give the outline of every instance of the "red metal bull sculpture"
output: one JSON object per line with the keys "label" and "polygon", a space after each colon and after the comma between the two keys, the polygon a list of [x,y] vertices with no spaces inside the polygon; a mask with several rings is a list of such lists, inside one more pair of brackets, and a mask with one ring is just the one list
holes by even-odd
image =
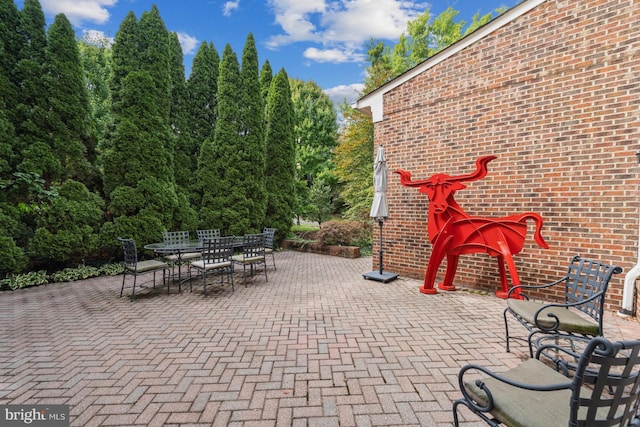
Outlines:
{"label": "red metal bull sculpture", "polygon": [[443,259],[447,256],[447,265],[444,280],[437,286],[442,290],[455,290],[453,283],[460,254],[486,253],[497,258],[502,290],[495,292],[498,297],[505,298],[509,288],[505,268],[506,261],[514,287],[520,283],[513,256],[521,251],[526,237],[528,219],[533,219],[536,225],[534,239],[540,247],[549,248],[541,234],[543,223],[541,216],[536,213],[530,212],[499,218],[476,217],[467,215],[452,197],[456,191],[467,187],[462,182],[470,182],[484,178],[487,173],[487,164],[497,156],[484,156],[476,160],[476,172],[459,176],[451,176],[443,174],[436,174],[426,180],[412,181],[410,172],[399,170],[395,171],[400,177],[402,186],[418,187],[420,192],[426,194],[430,201],[428,209],[428,226],[429,238],[433,245],[431,254],[426,271],[424,283],[420,290],[424,294],[434,294],[438,291],[434,287],[437,271]]}

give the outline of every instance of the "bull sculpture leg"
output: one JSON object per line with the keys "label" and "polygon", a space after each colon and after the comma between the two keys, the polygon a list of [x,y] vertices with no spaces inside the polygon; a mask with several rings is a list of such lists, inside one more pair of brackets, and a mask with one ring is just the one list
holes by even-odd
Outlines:
{"label": "bull sculpture leg", "polygon": [[[502,253],[497,257],[501,283],[501,290],[496,291],[496,296],[500,298],[506,299],[509,289],[505,268],[505,262],[506,262],[512,281],[512,286],[516,286],[520,285],[519,277],[516,269],[514,260],[508,245],[503,240],[498,240],[497,245],[500,249]],[[511,297],[521,298],[519,292]]]}
{"label": "bull sculpture leg", "polygon": [[[449,249],[449,245],[452,240],[453,236],[446,236],[444,239],[441,234],[436,240],[433,245],[432,253],[428,263],[423,286],[419,289],[421,293],[428,294],[436,294],[437,290],[434,285],[438,269]],[[445,284],[452,282],[458,260],[458,256],[454,256],[455,260],[448,259],[444,285]],[[454,290],[455,286],[451,289],[447,289],[439,286],[441,289]],[[450,282],[446,282],[446,278],[449,278]]]}
{"label": "bull sculpture leg", "polygon": [[453,286],[453,281],[457,268],[459,257],[459,255],[453,255],[449,254],[451,255],[447,255],[447,264],[445,276],[443,282],[438,285],[439,289],[447,291],[452,291],[456,290],[455,284]]}

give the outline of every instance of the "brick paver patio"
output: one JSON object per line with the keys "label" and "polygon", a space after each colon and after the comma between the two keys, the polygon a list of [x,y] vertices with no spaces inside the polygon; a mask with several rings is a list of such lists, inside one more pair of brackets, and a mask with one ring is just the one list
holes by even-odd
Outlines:
{"label": "brick paver patio", "polygon": [[[162,286],[151,292],[143,291],[134,303],[119,297],[121,276],[50,285],[0,294],[0,404],[69,404],[72,426],[176,425],[185,426],[444,426],[452,425],[451,404],[458,397],[457,376],[460,366],[473,361],[501,371],[525,358],[525,346],[514,342],[512,353],[504,352],[503,299],[461,291],[426,296],[418,292],[419,281],[402,278],[387,284],[363,280],[362,273],[371,270],[371,258],[349,259],[288,251],[277,253],[277,272],[270,266],[268,282],[258,274],[245,289],[239,276],[233,294],[228,286],[208,286],[209,298],[203,298],[202,287],[194,282],[194,291],[168,294]],[[605,332],[610,338],[640,338],[640,323],[619,318],[610,313],[605,320]],[[472,415],[462,412],[468,426],[482,425]]]}

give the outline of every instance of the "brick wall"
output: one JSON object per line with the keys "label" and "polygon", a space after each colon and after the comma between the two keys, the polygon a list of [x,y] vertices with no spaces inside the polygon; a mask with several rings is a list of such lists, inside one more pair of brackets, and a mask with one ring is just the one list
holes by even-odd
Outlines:
{"label": "brick wall", "polygon": [[[483,155],[497,155],[484,179],[467,184],[467,188],[456,193],[455,199],[469,215],[500,216],[529,211],[540,213],[545,221],[542,233],[551,249],[538,248],[532,237],[532,222],[522,252],[514,257],[522,283],[540,284],[554,280],[564,272],[571,257],[576,254],[623,266],[626,273],[638,260],[638,196],[640,167],[634,154],[640,150],[640,5],[637,0],[561,0],[545,2],[463,50],[423,72],[385,94],[383,120],[375,124],[375,144],[384,144],[389,171],[401,168],[412,172],[414,179],[425,179],[435,173],[460,174],[474,171],[476,158]],[[385,270],[423,279],[431,248],[427,233],[427,197],[413,188],[401,187],[398,175],[390,174],[388,195],[391,217],[384,227]],[[455,285],[493,291],[499,287],[496,259],[481,254],[461,255]],[[611,281],[607,309],[619,310],[625,273]],[[377,254],[377,228],[373,252]],[[438,277],[442,279],[445,261]]]}

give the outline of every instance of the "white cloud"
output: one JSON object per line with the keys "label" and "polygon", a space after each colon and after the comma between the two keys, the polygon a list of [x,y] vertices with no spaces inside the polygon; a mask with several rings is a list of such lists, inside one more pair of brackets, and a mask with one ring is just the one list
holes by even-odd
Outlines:
{"label": "white cloud", "polygon": [[182,32],[176,32],[180,44],[184,55],[186,55],[194,53],[199,42],[196,38],[186,33]]}
{"label": "white cloud", "polygon": [[310,47],[305,50],[303,54],[305,58],[318,62],[344,63],[345,62],[356,62],[364,60],[364,55],[356,53],[349,49],[340,49],[336,48],[328,49],[318,49],[314,47]]}
{"label": "white cloud", "polygon": [[90,22],[98,24],[102,24],[107,22],[110,16],[109,12],[107,8],[115,5],[118,0],[41,0],[40,2],[44,12],[51,15],[56,15],[63,12],[73,25],[78,26],[84,22]]}
{"label": "white cloud", "polygon": [[240,0],[237,0],[233,1],[226,1],[223,7],[223,15],[227,17],[231,15],[232,11],[236,10],[239,8]]}
{"label": "white cloud", "polygon": [[296,42],[314,42],[322,46],[309,48],[305,52],[305,58],[319,62],[359,62],[364,60],[365,56],[361,51],[364,43],[372,38],[377,39],[396,40],[405,29],[408,21],[416,18],[428,8],[428,3],[406,0],[268,0],[275,17],[275,21],[282,29],[282,33],[271,37],[267,42],[267,47],[274,49]]}
{"label": "white cloud", "polygon": [[111,46],[115,42],[114,38],[107,36],[103,31],[86,29],[83,32],[83,39],[87,41],[90,44],[107,47]]}
{"label": "white cloud", "polygon": [[334,105],[338,106],[345,102],[350,105],[354,103],[361,95],[364,88],[364,84],[360,83],[353,83],[355,84],[344,85],[340,85],[330,88],[324,90],[324,91],[334,103]]}

